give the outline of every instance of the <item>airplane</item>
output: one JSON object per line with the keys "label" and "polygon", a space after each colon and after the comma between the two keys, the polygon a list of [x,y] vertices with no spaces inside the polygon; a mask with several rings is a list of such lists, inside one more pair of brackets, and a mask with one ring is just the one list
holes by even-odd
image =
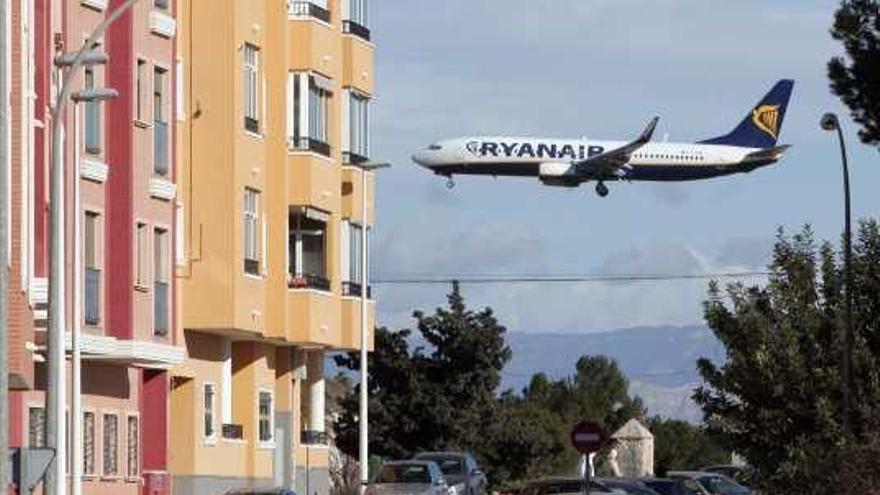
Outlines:
{"label": "airplane", "polygon": [[794,84],[793,80],[784,79],[777,82],[772,88],[732,131],[724,135],[692,143],[651,142],[659,117],[654,117],[637,139],[630,142],[619,141],[570,140],[515,137],[465,137],[440,141],[416,152],[412,157],[413,161],[439,175],[447,177],[447,187],[454,188],[453,175],[534,176],[547,186],[576,187],[590,181],[596,181],[596,193],[603,198],[610,192],[605,183],[611,181],[689,181],[751,171],[777,162],[790,146],[776,144]]}

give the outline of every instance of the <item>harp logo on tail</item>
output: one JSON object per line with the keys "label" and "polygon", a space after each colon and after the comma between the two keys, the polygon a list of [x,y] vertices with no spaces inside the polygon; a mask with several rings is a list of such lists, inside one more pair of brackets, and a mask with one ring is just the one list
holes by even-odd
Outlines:
{"label": "harp logo on tail", "polygon": [[755,126],[775,139],[777,138],[779,119],[779,111],[780,105],[761,105],[753,110],[752,115],[752,120]]}

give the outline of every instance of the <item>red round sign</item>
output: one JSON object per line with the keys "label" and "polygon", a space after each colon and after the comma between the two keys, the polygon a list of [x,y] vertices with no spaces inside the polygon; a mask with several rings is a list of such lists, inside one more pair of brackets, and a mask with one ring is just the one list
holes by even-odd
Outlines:
{"label": "red round sign", "polygon": [[572,429],[571,436],[572,444],[576,450],[585,455],[596,452],[601,449],[604,442],[604,433],[602,429],[598,424],[590,422],[581,422]]}

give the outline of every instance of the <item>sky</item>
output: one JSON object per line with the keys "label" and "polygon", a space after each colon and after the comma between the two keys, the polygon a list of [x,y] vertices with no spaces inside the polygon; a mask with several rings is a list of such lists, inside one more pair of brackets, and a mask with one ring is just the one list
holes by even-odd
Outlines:
{"label": "sky", "polygon": [[[842,54],[842,47],[827,34],[838,2],[829,0],[740,1],[704,0],[382,0],[371,3],[370,23],[376,45],[377,92],[372,109],[372,159],[392,162],[393,168],[379,172],[372,266],[373,280],[410,276],[440,277],[509,274],[549,275],[749,272],[766,267],[777,227],[793,230],[810,223],[819,239],[838,239],[843,220],[840,160],[835,136],[818,128],[819,117],[828,110],[839,113],[850,150],[854,218],[880,214],[880,153],[857,142],[855,123],[828,87],[825,69],[828,58]],[[635,138],[653,115],[662,117],[654,139],[693,141],[727,133],[781,77],[797,81],[779,141],[794,145],[780,163],[748,174],[688,183],[611,183],[608,198],[598,198],[590,184],[574,189],[545,187],[533,178],[458,177],[455,189],[446,190],[445,180],[412,163],[414,150],[441,139],[467,135],[510,135],[569,138],[626,139]],[[491,306],[511,332],[584,333],[647,325],[673,325],[701,323],[707,281],[633,283],[464,285],[462,291],[471,307]],[[430,311],[444,303],[449,286],[376,286],[380,324],[394,329],[412,327],[414,309]]]}

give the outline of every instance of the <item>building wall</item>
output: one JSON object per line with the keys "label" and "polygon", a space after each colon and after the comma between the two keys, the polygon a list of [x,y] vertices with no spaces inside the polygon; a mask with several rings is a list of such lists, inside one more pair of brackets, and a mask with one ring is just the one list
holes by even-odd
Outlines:
{"label": "building wall", "polygon": [[[343,146],[348,137],[345,96],[349,90],[373,94],[373,44],[342,32],[342,0],[329,0],[330,22],[288,16],[288,2],[271,1],[216,0],[209,2],[185,2],[179,12],[178,57],[182,60],[185,115],[179,129],[180,197],[185,213],[183,233],[184,261],[181,267],[183,319],[188,357],[185,364],[173,370],[172,415],[187,419],[174,422],[172,435],[171,468],[175,493],[216,493],[238,486],[288,486],[309,494],[329,492],[329,451],[322,436],[324,399],[323,356],[327,350],[355,349],[360,346],[360,299],[343,295],[342,220],[371,224],[373,220],[373,173],[368,174],[364,192],[361,169],[343,164]],[[290,74],[311,72],[329,80],[333,95],[328,106],[329,156],[289,147]],[[329,288],[289,288],[288,222],[292,212],[309,209],[325,216],[325,265]],[[222,401],[224,346],[232,342],[233,424],[241,424],[244,439],[204,438],[204,383],[217,384],[218,401]],[[262,250],[258,274],[244,273],[244,192],[247,187],[260,192]],[[245,128],[243,49],[247,44],[259,48],[260,72],[259,130],[255,133]],[[274,391],[274,443],[259,445],[256,416],[259,390]],[[375,305],[370,301],[367,314],[370,327],[375,321]],[[360,212],[364,196],[368,204],[366,220]]]}

